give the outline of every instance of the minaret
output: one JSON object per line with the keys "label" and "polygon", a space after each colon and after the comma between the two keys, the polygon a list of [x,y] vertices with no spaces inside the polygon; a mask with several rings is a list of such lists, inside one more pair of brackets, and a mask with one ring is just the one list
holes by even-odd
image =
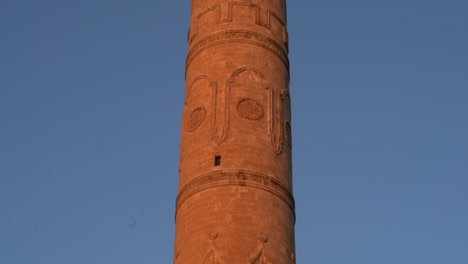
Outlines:
{"label": "minaret", "polygon": [[286,26],[286,0],[239,0],[233,1],[211,0],[192,0],[190,27],[188,38],[189,49],[186,64],[186,85],[182,124],[179,173],[179,189],[176,204],[176,232],[174,254],[174,264],[256,264],[263,263],[286,264],[295,263],[295,242],[294,238],[295,208],[292,193],[291,132],[291,113],[289,84],[288,36]]}

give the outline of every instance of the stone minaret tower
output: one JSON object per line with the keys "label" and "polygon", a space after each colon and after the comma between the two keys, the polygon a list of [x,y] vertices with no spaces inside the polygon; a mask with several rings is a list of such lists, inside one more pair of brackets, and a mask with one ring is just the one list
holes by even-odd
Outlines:
{"label": "stone minaret tower", "polygon": [[288,264],[295,263],[295,242],[294,238],[295,208],[292,192],[291,141],[291,112],[289,86],[288,37],[286,26],[286,0],[192,0],[190,29],[188,36],[189,49],[186,64],[186,83],[181,142],[179,191],[176,203],[176,228],[174,264],[257,264],[261,263]]}

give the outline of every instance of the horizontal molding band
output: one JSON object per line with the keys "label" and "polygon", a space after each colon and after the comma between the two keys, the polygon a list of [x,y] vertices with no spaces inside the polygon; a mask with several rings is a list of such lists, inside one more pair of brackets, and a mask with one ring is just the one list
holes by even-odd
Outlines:
{"label": "horizontal molding band", "polygon": [[253,31],[243,30],[227,30],[214,33],[203,38],[193,45],[191,45],[186,61],[186,69],[187,69],[196,56],[205,50],[218,45],[233,43],[245,43],[252,44],[257,46],[268,50],[281,59],[285,66],[289,72],[289,62],[288,53],[286,47],[282,45],[273,39]]}
{"label": "horizontal molding band", "polygon": [[190,181],[180,190],[176,200],[176,215],[181,205],[188,199],[195,194],[207,189],[223,186],[247,186],[267,191],[283,200],[290,208],[295,216],[295,202],[291,191],[285,186],[277,180],[270,176],[257,172],[239,169],[232,169],[230,170],[223,170],[210,172],[199,176]]}

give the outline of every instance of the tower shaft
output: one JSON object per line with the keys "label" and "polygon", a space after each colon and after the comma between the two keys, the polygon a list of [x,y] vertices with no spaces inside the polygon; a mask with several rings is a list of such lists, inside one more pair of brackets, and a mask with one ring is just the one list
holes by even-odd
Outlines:
{"label": "tower shaft", "polygon": [[291,141],[291,111],[289,89],[288,37],[286,27],[286,0],[242,0],[232,1],[210,0],[192,0],[190,28],[188,36],[189,49],[186,64],[186,84],[183,114],[179,172],[179,191],[176,203],[176,231],[174,264],[198,264],[295,263],[294,225],[295,221],[294,204],[292,192]]}

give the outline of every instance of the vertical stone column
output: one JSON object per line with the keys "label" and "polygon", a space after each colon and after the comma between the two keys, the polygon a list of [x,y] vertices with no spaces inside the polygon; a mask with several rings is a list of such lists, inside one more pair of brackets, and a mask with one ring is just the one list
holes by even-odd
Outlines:
{"label": "vertical stone column", "polygon": [[179,173],[179,191],[176,203],[176,229],[174,263],[183,264],[207,264],[222,263],[226,264],[269,263],[282,264],[295,262],[294,226],[295,222],[294,201],[292,194],[291,144],[291,113],[289,87],[288,37],[286,26],[286,0],[192,0],[191,23],[188,38],[189,48],[186,64],[186,86],[182,125]]}

